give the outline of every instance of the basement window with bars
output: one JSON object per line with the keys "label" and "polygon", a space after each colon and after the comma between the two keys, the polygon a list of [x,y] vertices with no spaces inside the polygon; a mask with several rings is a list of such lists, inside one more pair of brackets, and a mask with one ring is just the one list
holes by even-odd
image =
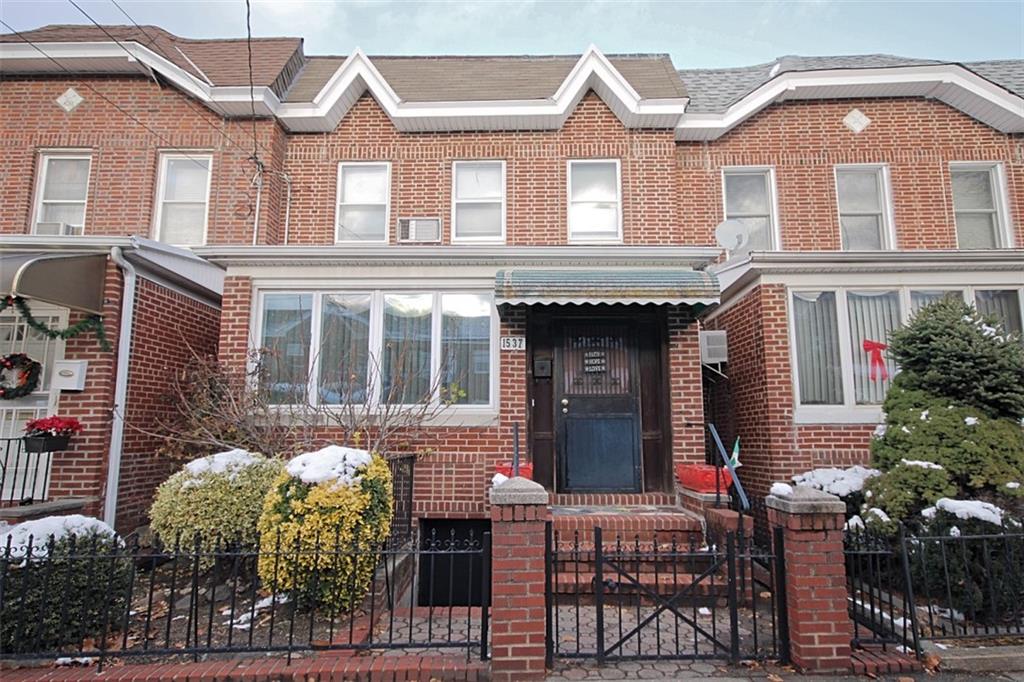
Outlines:
{"label": "basement window with bars", "polygon": [[496,390],[494,386],[497,317],[492,294],[473,292],[412,292],[375,290],[356,292],[292,292],[268,291],[261,293],[259,331],[262,380],[273,404],[362,405],[404,405],[440,401],[462,407],[493,407]]}
{"label": "basement window with bars", "polygon": [[1005,232],[1005,220],[1003,184],[1001,178],[1001,167],[997,164],[958,163],[951,165],[951,180],[958,249],[973,249],[998,248],[1009,245]]}
{"label": "basement window with bars", "polygon": [[91,165],[91,154],[75,152],[43,152],[40,157],[36,195],[37,201],[33,230],[36,235],[82,235],[85,221]]}

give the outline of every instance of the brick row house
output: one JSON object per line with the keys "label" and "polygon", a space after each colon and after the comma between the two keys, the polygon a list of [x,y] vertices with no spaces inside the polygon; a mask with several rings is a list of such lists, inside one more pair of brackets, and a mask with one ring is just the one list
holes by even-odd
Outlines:
{"label": "brick row house", "polygon": [[[65,391],[44,382],[37,403],[0,407],[8,432],[33,409],[89,418],[87,435],[52,466],[50,497],[84,493],[124,529],[145,522],[145,498],[165,473],[151,439],[119,433],[118,410],[150,410],[170,367],[184,360],[179,339],[240,369],[262,350],[277,401],[337,407],[359,402],[380,410],[425,399],[444,406],[408,448],[418,452],[413,513],[425,525],[487,519],[486,491],[499,463],[511,458],[517,431],[523,455],[567,524],[580,506],[637,505],[659,529],[693,529],[698,520],[676,504],[675,466],[717,456],[707,445],[706,424],[713,421],[727,442],[741,437],[744,481],[752,492],[813,466],[865,462],[887,383],[868,348],[930,300],[953,290],[1020,333],[1024,295],[1024,236],[1014,223],[1024,210],[1024,61],[949,63],[877,55],[783,59],[738,69],[678,70],[666,55],[604,55],[594,47],[574,56],[466,57],[307,56],[297,38],[255,39],[251,88],[244,40],[185,40],[154,27],[53,27],[0,37],[0,169],[0,245],[4,287],[18,285],[8,263],[49,263],[56,278],[73,255],[103,258],[101,312],[115,344],[128,293],[123,258],[136,265],[132,341],[104,354],[86,337],[34,352],[51,368],[60,360],[90,358],[84,391]],[[0,344],[36,343],[10,310],[0,320]],[[702,357],[702,333],[724,330],[729,358]],[[61,322],[88,311],[54,295],[48,303]]]}

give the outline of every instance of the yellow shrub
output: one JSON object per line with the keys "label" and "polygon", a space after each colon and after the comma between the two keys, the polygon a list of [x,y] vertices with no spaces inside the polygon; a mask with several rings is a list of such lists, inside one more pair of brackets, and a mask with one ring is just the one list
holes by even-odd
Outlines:
{"label": "yellow shrub", "polygon": [[259,576],[266,589],[293,595],[301,606],[325,609],[333,613],[346,610],[359,602],[368,590],[376,564],[375,550],[381,547],[389,536],[392,510],[392,486],[390,470],[385,460],[374,454],[370,462],[356,472],[358,478],[350,483],[335,481],[306,483],[286,471],[278,476],[266,497],[259,522],[260,542]]}

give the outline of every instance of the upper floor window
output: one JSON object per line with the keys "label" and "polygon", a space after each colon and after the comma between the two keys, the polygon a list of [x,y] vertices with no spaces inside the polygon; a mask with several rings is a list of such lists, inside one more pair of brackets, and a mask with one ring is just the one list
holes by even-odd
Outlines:
{"label": "upper floor window", "polygon": [[723,170],[723,182],[725,218],[740,221],[746,225],[748,240],[740,249],[731,251],[729,255],[741,255],[754,250],[771,250],[775,248],[775,212],[774,172],[769,168],[728,168]]}
{"label": "upper floor window", "polygon": [[963,249],[996,248],[1009,245],[1005,235],[1006,219],[1002,208],[1004,204],[1000,176],[1000,167],[996,164],[965,164],[954,164],[951,168],[952,189],[958,247]]}
{"label": "upper floor window", "polygon": [[187,246],[204,244],[206,239],[212,160],[210,155],[168,153],[161,154],[156,217],[156,235],[158,240],[171,244]]}
{"label": "upper floor window", "polygon": [[888,175],[885,166],[836,166],[836,180],[842,249],[855,251],[888,249],[893,247],[891,236],[891,218],[889,214],[887,181]]}
{"label": "upper floor window", "polygon": [[53,235],[82,234],[85,220],[89,179],[91,166],[91,155],[81,153],[45,152],[40,156],[39,176],[34,224],[34,233]]}
{"label": "upper floor window", "polygon": [[356,241],[377,242],[388,242],[390,184],[390,163],[343,162],[339,164],[337,198],[336,240],[340,242]]}
{"label": "upper floor window", "polygon": [[569,205],[568,210],[569,240],[575,242],[617,242],[622,240],[622,216],[620,164],[619,160],[574,160],[568,162],[568,185]]}
{"label": "upper floor window", "polygon": [[505,186],[505,161],[455,161],[453,165],[452,241],[503,241],[505,237]]}

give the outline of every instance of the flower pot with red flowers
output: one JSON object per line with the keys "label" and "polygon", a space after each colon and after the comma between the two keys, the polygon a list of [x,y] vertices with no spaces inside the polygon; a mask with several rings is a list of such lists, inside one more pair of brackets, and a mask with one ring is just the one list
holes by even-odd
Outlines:
{"label": "flower pot with red flowers", "polygon": [[33,453],[56,452],[66,450],[72,436],[82,431],[82,425],[77,419],[52,416],[27,422],[23,439],[25,451]]}
{"label": "flower pot with red flowers", "polygon": [[682,487],[694,491],[704,493],[727,492],[732,483],[732,478],[727,468],[704,464],[681,464],[676,466],[676,475]]}
{"label": "flower pot with red flowers", "polygon": [[[496,469],[498,473],[503,475],[509,478],[513,478],[513,462],[509,461],[503,461],[497,463]],[[533,481],[533,463],[519,462],[519,476]]]}

